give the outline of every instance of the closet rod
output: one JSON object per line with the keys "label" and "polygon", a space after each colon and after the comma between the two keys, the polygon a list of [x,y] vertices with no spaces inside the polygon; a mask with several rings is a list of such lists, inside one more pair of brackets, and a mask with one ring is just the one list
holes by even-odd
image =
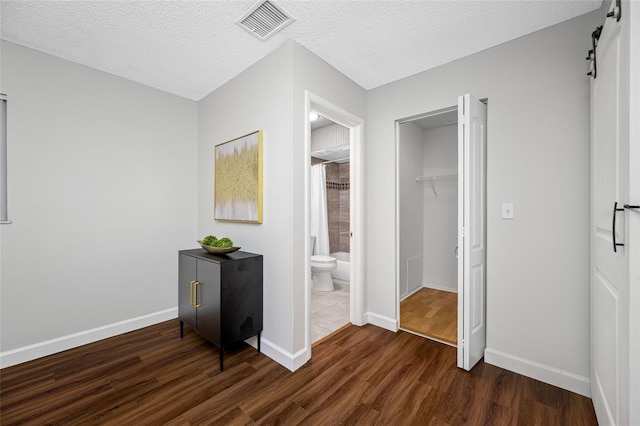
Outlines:
{"label": "closet rod", "polygon": [[437,180],[442,180],[455,179],[459,178],[457,174],[452,174],[448,175],[443,175],[425,176],[421,176],[416,178],[416,182],[426,181],[430,181],[433,193],[437,199],[438,195],[435,186],[434,182]]}
{"label": "closet rod", "polygon": [[416,182],[423,181],[431,181],[449,179],[457,178],[459,176],[456,174],[451,174],[447,175],[443,175],[425,176],[420,176],[416,178]]}

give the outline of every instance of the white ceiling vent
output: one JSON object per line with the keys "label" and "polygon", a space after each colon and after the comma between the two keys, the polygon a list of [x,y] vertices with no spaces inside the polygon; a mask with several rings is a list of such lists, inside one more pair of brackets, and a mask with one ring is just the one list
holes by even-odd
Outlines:
{"label": "white ceiling vent", "polygon": [[236,22],[236,23],[260,39],[265,40],[281,30],[295,20],[280,7],[276,5],[273,1],[267,0],[260,0],[255,4],[241,17]]}

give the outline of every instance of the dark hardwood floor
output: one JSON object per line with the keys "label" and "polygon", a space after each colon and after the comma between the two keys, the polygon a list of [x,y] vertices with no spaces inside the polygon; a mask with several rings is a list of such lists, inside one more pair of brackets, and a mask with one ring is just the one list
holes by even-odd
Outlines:
{"label": "dark hardwood floor", "polygon": [[470,373],[456,368],[456,348],[403,332],[394,333],[369,325],[363,327],[349,326],[314,346],[312,360],[293,373],[246,345],[225,356],[225,371],[218,371],[218,350],[186,326],[184,339],[179,339],[178,320],[173,320],[44,358],[0,370],[0,421],[1,425],[105,425],[285,424],[330,425],[336,424],[381,425],[588,425],[597,424],[590,399],[481,362]]}

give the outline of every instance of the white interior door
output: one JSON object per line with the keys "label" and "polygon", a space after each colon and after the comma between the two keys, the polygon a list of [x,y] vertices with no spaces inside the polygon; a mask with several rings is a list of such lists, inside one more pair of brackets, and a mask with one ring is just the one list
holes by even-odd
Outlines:
{"label": "white interior door", "polygon": [[[622,24],[614,19],[606,19],[596,49],[597,76],[591,82],[591,132],[592,166],[591,246],[592,250],[591,295],[591,394],[599,423],[610,425],[629,425],[629,402],[628,398],[629,376],[629,238],[625,228],[626,216],[634,212],[625,211],[623,204],[628,202],[629,180],[628,88],[627,77],[625,73],[625,41],[621,31]],[[614,209],[616,201],[618,210]]]}
{"label": "white interior door", "polygon": [[486,193],[486,105],[474,98],[469,93],[458,98],[458,172],[459,176],[458,205],[458,222],[459,226],[458,239],[459,252],[458,271],[458,367],[469,370],[483,357],[486,344],[486,272],[485,268],[486,258]]}

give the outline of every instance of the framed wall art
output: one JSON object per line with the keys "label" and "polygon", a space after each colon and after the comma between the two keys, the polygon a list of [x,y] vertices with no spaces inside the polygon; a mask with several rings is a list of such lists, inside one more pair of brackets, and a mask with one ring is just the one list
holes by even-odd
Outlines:
{"label": "framed wall art", "polygon": [[214,220],[254,223],[262,223],[262,149],[263,131],[257,131],[232,140],[216,145],[214,155],[215,184],[214,191]]}

